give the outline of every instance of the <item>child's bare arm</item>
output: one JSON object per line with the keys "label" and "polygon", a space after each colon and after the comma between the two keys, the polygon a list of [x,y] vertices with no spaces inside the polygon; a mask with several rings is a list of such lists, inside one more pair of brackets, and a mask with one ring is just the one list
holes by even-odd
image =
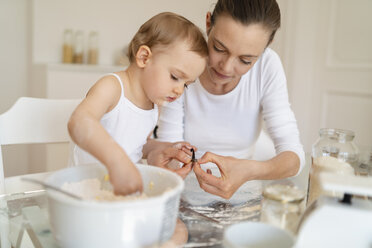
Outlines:
{"label": "child's bare arm", "polygon": [[68,130],[73,141],[80,147],[91,154],[106,166],[109,172],[111,184],[113,184],[115,193],[120,194],[129,194],[138,191],[142,191],[142,181],[139,172],[125,152],[106,131],[100,123],[100,120],[104,114],[110,111],[117,103],[120,97],[121,88],[119,84],[109,77],[105,77],[97,82],[90,90],[85,98],[74,111],[68,123]]}

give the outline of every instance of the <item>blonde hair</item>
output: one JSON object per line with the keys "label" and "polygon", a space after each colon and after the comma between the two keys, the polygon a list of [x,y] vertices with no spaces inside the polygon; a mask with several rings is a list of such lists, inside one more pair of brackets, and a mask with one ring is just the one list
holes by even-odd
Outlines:
{"label": "blonde hair", "polygon": [[206,41],[202,33],[198,27],[186,18],[171,12],[164,12],[154,16],[142,25],[133,38],[129,45],[127,55],[130,62],[134,61],[137,52],[140,46],[145,45],[152,49],[156,46],[160,45],[165,46],[169,45],[178,40],[189,42],[190,50],[197,53],[202,57],[208,57],[208,50]]}

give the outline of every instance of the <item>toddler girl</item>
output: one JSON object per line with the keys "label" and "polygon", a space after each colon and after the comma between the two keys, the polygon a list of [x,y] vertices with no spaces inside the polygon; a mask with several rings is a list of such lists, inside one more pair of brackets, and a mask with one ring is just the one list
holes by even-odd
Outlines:
{"label": "toddler girl", "polygon": [[158,116],[158,106],[172,102],[182,95],[185,88],[196,80],[205,68],[208,51],[206,42],[200,30],[195,25],[185,18],[173,13],[166,12],[156,15],[142,25],[130,43],[128,55],[130,64],[126,70],[121,71],[107,75],[97,81],[88,92],[85,98],[74,111],[68,123],[68,130],[72,139],[75,143],[70,159],[73,165],[78,165],[92,163],[99,161],[107,167],[110,179],[116,194],[129,194],[138,191],[142,191],[142,179],[135,165],[142,157],[142,148],[157,122]]}

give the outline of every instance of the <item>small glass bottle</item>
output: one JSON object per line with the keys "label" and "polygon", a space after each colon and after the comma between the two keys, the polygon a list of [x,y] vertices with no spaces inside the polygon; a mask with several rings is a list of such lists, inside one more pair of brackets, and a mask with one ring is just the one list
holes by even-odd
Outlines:
{"label": "small glass bottle", "polygon": [[84,43],[83,32],[79,30],[75,33],[74,46],[74,55],[73,62],[78,64],[82,64],[83,63]]}
{"label": "small glass bottle", "polygon": [[319,130],[319,138],[313,146],[312,149],[312,162],[309,180],[309,188],[307,204],[309,205],[317,199],[321,195],[325,195],[337,197],[338,195],[332,192],[327,192],[322,189],[319,177],[319,173],[324,172],[340,174],[349,174],[354,175],[354,167],[358,165],[358,149],[353,140],[355,136],[353,131],[329,128],[324,128]]}
{"label": "small glass bottle", "polygon": [[73,61],[73,38],[72,31],[71,29],[67,29],[64,31],[63,40],[63,55],[62,62],[65,63],[72,63]]}
{"label": "small glass bottle", "polygon": [[98,62],[98,33],[94,31],[93,31],[89,33],[88,50],[88,64],[97,64]]}
{"label": "small glass bottle", "polygon": [[263,195],[261,214],[261,221],[268,223],[296,234],[296,232],[299,221],[304,209],[304,205],[305,191],[300,189],[295,186],[288,184],[278,183],[274,183],[269,185],[264,188]]}
{"label": "small glass bottle", "polygon": [[360,151],[359,155],[358,168],[358,175],[363,176],[371,177],[372,175],[372,151],[367,150],[363,149],[365,150]]}

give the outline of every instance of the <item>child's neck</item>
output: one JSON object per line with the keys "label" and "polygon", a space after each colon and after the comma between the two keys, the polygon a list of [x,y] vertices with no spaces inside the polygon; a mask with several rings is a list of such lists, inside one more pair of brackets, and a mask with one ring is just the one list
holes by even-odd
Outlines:
{"label": "child's neck", "polygon": [[129,67],[125,71],[125,75],[127,83],[127,86],[125,90],[125,94],[126,98],[127,98],[138,107],[146,110],[153,109],[154,105],[151,101],[147,96],[145,92],[141,83],[140,73],[138,69],[133,65],[129,65]]}

